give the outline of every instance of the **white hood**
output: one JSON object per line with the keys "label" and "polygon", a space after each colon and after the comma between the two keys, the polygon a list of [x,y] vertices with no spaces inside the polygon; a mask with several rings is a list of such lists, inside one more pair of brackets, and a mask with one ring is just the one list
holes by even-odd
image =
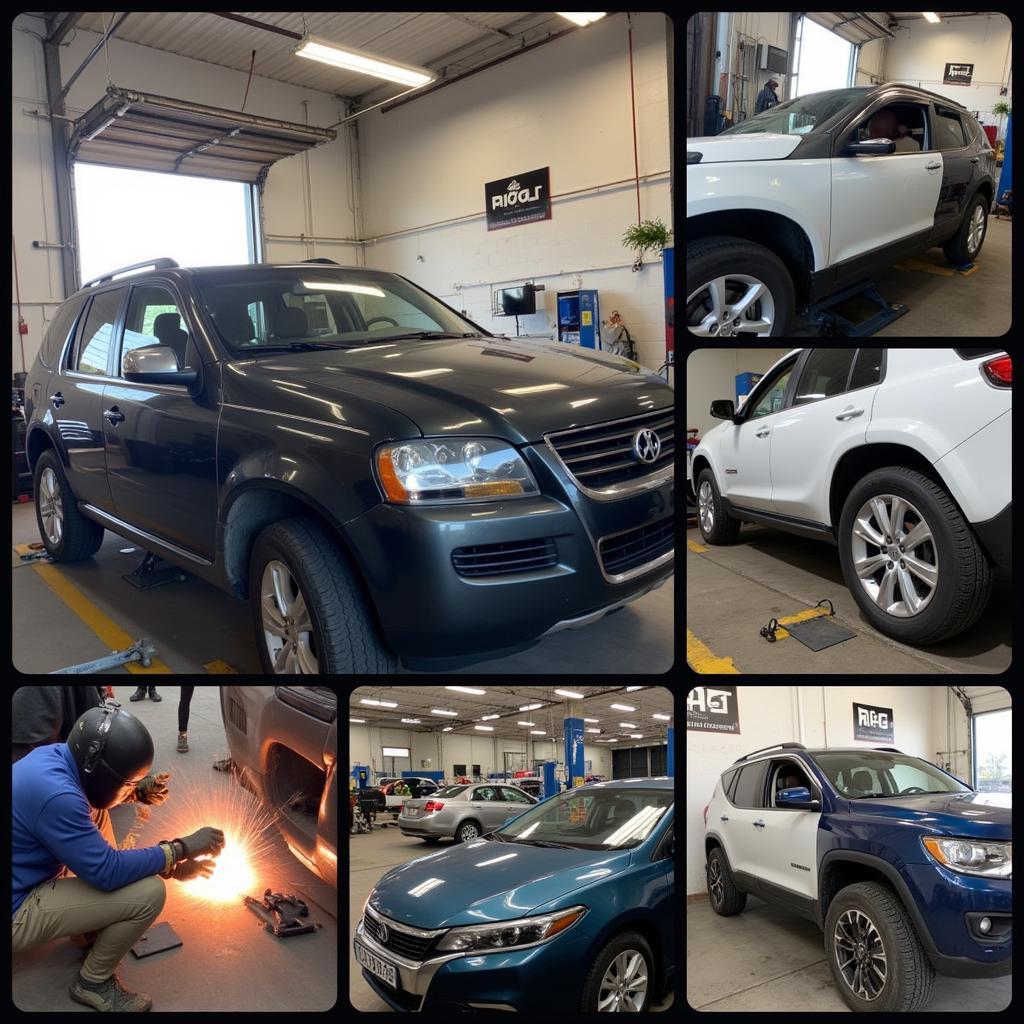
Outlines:
{"label": "white hood", "polygon": [[712,163],[784,159],[796,148],[801,139],[800,135],[776,133],[755,133],[691,138],[686,139],[687,152],[698,152],[702,154],[702,159],[698,167]]}

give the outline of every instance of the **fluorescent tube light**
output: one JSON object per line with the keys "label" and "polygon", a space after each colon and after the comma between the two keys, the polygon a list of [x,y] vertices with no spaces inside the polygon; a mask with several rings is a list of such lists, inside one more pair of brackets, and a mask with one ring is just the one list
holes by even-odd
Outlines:
{"label": "fluorescent tube light", "polygon": [[666,721],[671,720],[671,716],[664,714],[656,713],[652,715],[652,718]]}
{"label": "fluorescent tube light", "polygon": [[442,733],[443,732],[453,731],[453,727],[445,727],[442,729]]}
{"label": "fluorescent tube light", "polygon": [[560,696],[579,700],[584,699],[584,695],[576,692],[562,689],[556,689],[552,692]]}
{"label": "fluorescent tube light", "polygon": [[479,731],[494,731],[494,727],[477,725],[473,728]]}
{"label": "fluorescent tube light", "polygon": [[645,688],[642,686],[626,686],[626,692],[631,692]]}
{"label": "fluorescent tube light", "polygon": [[495,714],[488,715],[482,716],[480,720],[483,721],[491,720],[500,718],[501,715]]}
{"label": "fluorescent tube light", "polygon": [[594,728],[589,728],[585,730],[588,733],[598,734],[600,733],[600,729]]}
{"label": "fluorescent tube light", "polygon": [[402,718],[401,722],[409,724],[420,724],[421,720],[417,718],[411,718],[413,719],[406,718]]}
{"label": "fluorescent tube light", "polygon": [[516,723],[521,726],[530,727],[534,726],[536,723],[529,721],[520,721]]}
{"label": "fluorescent tube light", "polygon": [[350,718],[350,723],[355,723],[364,724],[365,722],[366,721],[362,719]]}
{"label": "fluorescent tube light", "polygon": [[633,738],[643,738],[643,734],[630,734],[632,739]]}
{"label": "fluorescent tube light", "polygon": [[[475,695],[486,695],[486,690],[460,686],[446,686],[445,688],[449,690],[472,694]],[[383,298],[383,292],[381,296]]]}
{"label": "fluorescent tube light", "polygon": [[521,706],[518,710],[522,712],[524,711],[528,711],[537,709],[543,706],[540,702],[523,706]]}
{"label": "fluorescent tube light", "polygon": [[627,711],[632,712],[636,710],[635,707],[623,704],[614,703],[610,705],[610,707],[617,710]]}
{"label": "fluorescent tube light", "polygon": [[431,713],[433,714],[452,717],[458,717],[458,712],[447,710],[436,709],[432,709]]}
{"label": "fluorescent tube light", "polygon": [[434,73],[424,68],[392,62],[361,51],[342,46],[314,36],[306,36],[293,51],[298,56],[317,61],[347,70],[399,83],[413,88],[425,85],[436,79]]}
{"label": "fluorescent tube light", "polygon": [[599,719],[588,718],[584,718],[584,722],[587,723],[599,723]]}
{"label": "fluorescent tube light", "polygon": [[599,20],[604,17],[606,12],[556,12],[561,16],[581,27]]}
{"label": "fluorescent tube light", "polygon": [[932,23],[937,23],[941,20],[935,13],[931,12],[922,12],[922,16],[928,21]]}
{"label": "fluorescent tube light", "polygon": [[619,722],[621,728],[632,729],[637,727],[636,723],[631,723]]}
{"label": "fluorescent tube light", "polygon": [[546,734],[541,730],[535,730],[531,731],[532,736],[533,735],[538,735],[543,736]]}

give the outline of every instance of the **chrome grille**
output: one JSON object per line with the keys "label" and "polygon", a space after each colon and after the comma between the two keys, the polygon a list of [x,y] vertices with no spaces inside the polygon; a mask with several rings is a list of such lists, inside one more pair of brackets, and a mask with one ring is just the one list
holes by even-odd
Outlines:
{"label": "chrome grille", "polygon": [[[643,478],[672,464],[674,456],[674,413],[672,409],[662,409],[621,420],[597,424],[547,435],[546,440],[575,481],[587,489],[596,490]],[[633,456],[633,439],[637,431],[646,428],[654,430],[662,443],[658,458],[652,463],[641,463]]]}
{"label": "chrome grille", "polygon": [[386,925],[388,934],[386,941],[381,941],[380,936],[381,921],[376,920],[368,911],[364,916],[364,926],[370,937],[380,945],[410,960],[420,962],[425,959],[428,950],[434,941],[432,937],[422,938],[399,931],[390,924]]}
{"label": "chrome grille", "polygon": [[456,572],[465,577],[514,574],[532,571],[557,565],[557,549],[552,538],[543,539],[500,543],[458,548],[452,552],[452,562]]}
{"label": "chrome grille", "polygon": [[674,519],[670,516],[629,531],[601,539],[598,546],[605,573],[610,576],[622,574],[652,561],[673,548],[674,540]]}

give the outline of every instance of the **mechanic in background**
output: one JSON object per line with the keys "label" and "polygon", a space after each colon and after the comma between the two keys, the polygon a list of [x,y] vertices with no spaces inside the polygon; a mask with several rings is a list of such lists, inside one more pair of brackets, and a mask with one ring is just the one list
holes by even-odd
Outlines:
{"label": "mechanic in background", "polygon": [[94,685],[76,686],[41,686],[27,685],[17,687],[12,696],[12,763],[19,760],[37,746],[66,740],[72,724],[86,711],[103,703],[103,687]]}
{"label": "mechanic in background", "polygon": [[127,799],[150,771],[154,750],[152,737],[138,719],[113,702],[88,710],[74,723],[67,741],[38,747],[12,766],[12,951],[20,954],[59,937],[95,932],[94,944],[69,989],[73,999],[102,1012],[148,1011],[153,1005],[150,996],[125,990],[114,973],[117,964],[161,912],[165,899],[164,877],[183,880],[212,873],[212,862],[196,858],[218,855],[225,844],[223,831],[211,827],[143,849],[117,851],[112,830],[101,834],[93,818],[93,810],[105,811]]}
{"label": "mechanic in background", "polygon": [[778,104],[779,102],[777,91],[779,84],[777,80],[773,79],[769,79],[757,97],[755,107],[755,114],[758,114]]}

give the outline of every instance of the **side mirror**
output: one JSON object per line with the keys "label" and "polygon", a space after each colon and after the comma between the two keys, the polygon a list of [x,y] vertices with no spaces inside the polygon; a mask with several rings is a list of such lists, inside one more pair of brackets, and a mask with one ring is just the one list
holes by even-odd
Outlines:
{"label": "side mirror", "polygon": [[812,798],[810,790],[805,787],[792,787],[778,791],[775,801],[777,807],[796,809],[820,810],[820,801]]}
{"label": "side mirror", "polygon": [[166,345],[156,344],[137,348],[126,353],[123,358],[123,374],[126,380],[142,383],[157,384],[170,384],[188,386],[195,384],[199,378],[198,370],[179,370],[177,357],[173,349]]}
{"label": "side mirror", "polygon": [[733,419],[735,412],[734,404],[732,400],[715,400],[711,402],[709,413],[712,417],[724,419]]}
{"label": "side mirror", "polygon": [[849,144],[844,153],[849,156],[874,156],[891,154],[895,152],[895,142],[885,138],[877,138]]}

